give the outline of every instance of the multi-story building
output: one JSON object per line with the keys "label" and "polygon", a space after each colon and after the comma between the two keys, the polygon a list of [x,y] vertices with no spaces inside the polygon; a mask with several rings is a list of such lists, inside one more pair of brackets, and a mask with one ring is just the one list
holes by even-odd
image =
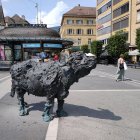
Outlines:
{"label": "multi-story building", "polygon": [[132,45],[135,45],[136,34],[136,30],[140,28],[140,0],[131,0],[131,12],[132,10],[131,15],[131,32],[130,37],[131,35],[131,41],[130,41]]}
{"label": "multi-story building", "polygon": [[128,37],[128,43],[132,44],[131,43],[131,38],[130,34],[131,30],[130,31],[131,20],[130,15],[131,17],[131,12],[130,7],[131,7],[130,3],[132,2],[128,2],[131,0],[97,0],[97,34],[97,40],[102,40],[105,46],[108,42],[108,38],[112,35],[116,33],[118,31],[122,30],[126,32]]}
{"label": "multi-story building", "polygon": [[114,34],[118,31],[122,30],[122,31],[126,32],[127,38],[128,38],[128,42],[129,44],[131,39],[130,36],[131,38],[130,34],[131,30],[130,31],[131,27],[130,29],[131,25],[131,9],[130,0],[113,0],[112,3],[112,34]]}
{"label": "multi-story building", "polygon": [[104,45],[106,45],[108,41],[108,38],[111,36],[112,32],[112,4],[111,0],[97,0],[97,5],[96,10],[97,10],[96,14],[96,18],[97,32],[96,36],[97,40],[103,41]]}
{"label": "multi-story building", "polygon": [[87,44],[89,44],[94,40],[96,40],[96,8],[92,7],[84,7],[79,5],[77,6],[76,6],[69,11],[63,15],[62,19],[61,24],[60,34],[62,38],[68,38],[73,40],[74,42],[74,46],[79,46]]}
{"label": "multi-story building", "polygon": [[[108,42],[108,39],[110,36],[115,34],[116,32],[121,30],[125,32],[128,39],[127,43],[129,44],[129,50],[131,51],[136,49],[136,31],[139,27],[140,29],[140,0],[97,0],[97,9],[96,7],[97,12],[95,13],[97,13],[96,18],[97,16],[97,32],[96,37],[97,35],[97,40],[102,40],[105,46]],[[136,56],[134,56],[135,60],[136,62]]]}

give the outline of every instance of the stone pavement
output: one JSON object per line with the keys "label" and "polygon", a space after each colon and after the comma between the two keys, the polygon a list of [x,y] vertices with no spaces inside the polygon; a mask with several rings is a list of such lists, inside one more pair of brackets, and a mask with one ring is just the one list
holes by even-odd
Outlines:
{"label": "stone pavement", "polygon": [[50,123],[43,122],[42,117],[43,107],[44,109],[45,98],[36,97],[32,95],[25,96],[25,100],[29,103],[29,116],[20,117],[18,114],[18,108],[16,96],[13,98],[10,97],[8,92],[10,91],[10,79],[5,80],[0,83],[0,133],[0,140],[139,140],[140,138],[140,101],[140,84],[132,81],[128,81],[116,83],[114,79],[115,78],[110,75],[97,70],[92,71],[90,75],[80,80],[79,83],[73,85],[70,91],[70,95],[66,98],[66,102],[64,108],[68,112],[69,116],[67,117],[59,118],[58,122],[53,120],[51,124],[56,124],[51,130],[51,134],[55,134],[57,132],[57,137],[46,137],[47,133],[50,129]]}

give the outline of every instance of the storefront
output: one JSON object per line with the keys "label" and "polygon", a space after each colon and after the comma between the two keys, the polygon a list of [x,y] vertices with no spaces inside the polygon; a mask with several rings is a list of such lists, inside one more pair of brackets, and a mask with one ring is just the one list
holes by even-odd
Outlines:
{"label": "storefront", "polygon": [[10,65],[15,62],[19,61],[23,61],[28,59],[36,57],[40,57],[40,53],[43,52],[44,52],[50,56],[54,54],[52,53],[58,53],[63,49],[71,47],[73,44],[73,42],[71,40],[61,39],[59,34],[55,31],[46,27],[47,26],[41,25],[36,26],[34,25],[28,27],[26,26],[16,27],[8,27],[2,30],[0,30],[0,66],[5,65],[5,64]]}

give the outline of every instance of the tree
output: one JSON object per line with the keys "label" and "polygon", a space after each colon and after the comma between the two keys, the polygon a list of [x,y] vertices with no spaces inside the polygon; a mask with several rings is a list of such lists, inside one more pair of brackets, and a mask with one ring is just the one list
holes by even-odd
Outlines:
{"label": "tree", "polygon": [[108,52],[111,57],[116,59],[119,58],[120,54],[123,54],[128,51],[128,46],[126,42],[127,41],[127,37],[125,32],[121,31],[118,32],[114,35],[110,37],[108,43],[107,48]]}
{"label": "tree", "polygon": [[136,42],[137,48],[140,52],[140,28],[136,30]]}
{"label": "tree", "polygon": [[83,45],[82,44],[81,49],[84,53],[89,53],[91,51],[88,49],[88,45]]}
{"label": "tree", "polygon": [[91,42],[91,53],[95,54],[97,57],[98,59],[99,57],[102,52],[102,47],[103,43],[100,41],[95,41]]}

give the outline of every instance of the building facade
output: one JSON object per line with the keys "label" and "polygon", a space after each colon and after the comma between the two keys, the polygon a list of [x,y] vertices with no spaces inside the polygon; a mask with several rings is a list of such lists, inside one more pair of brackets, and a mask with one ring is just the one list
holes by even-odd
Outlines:
{"label": "building facade", "polygon": [[[131,56],[132,52],[132,51],[136,50],[137,46],[136,45],[136,30],[140,28],[140,0],[97,0],[97,16],[96,14],[97,20],[97,40],[103,41],[104,45],[105,46],[106,46],[108,42],[108,38],[115,34],[116,32],[120,31],[124,31],[126,34],[127,38],[127,42],[129,45],[129,53]],[[133,53],[132,57],[132,61],[138,61],[138,56],[136,55],[140,53],[138,51],[137,53],[135,56]]]}
{"label": "building facade", "polygon": [[97,35],[97,40],[102,40],[105,46],[108,42],[108,38],[115,34],[116,32],[121,30],[126,32],[126,35],[128,39],[128,44],[129,42],[131,46],[131,30],[132,32],[131,26],[132,22],[131,17],[132,12],[131,10],[132,6],[131,5],[131,1],[129,0],[97,0]]}
{"label": "building facade", "polygon": [[134,45],[135,47],[136,42],[135,44],[136,36],[136,30],[140,28],[140,0],[131,0],[131,7],[132,5],[131,10],[132,10],[131,17],[132,21],[131,19],[131,32],[130,37],[131,35],[131,41],[130,41],[133,47]]}
{"label": "building facade", "polygon": [[96,14],[96,18],[97,32],[96,36],[97,40],[99,40],[103,42],[104,46],[107,44],[108,40],[108,39],[112,34],[112,4],[111,0],[97,0]]}
{"label": "building facade", "polygon": [[85,44],[90,45],[92,41],[96,40],[96,9],[93,7],[83,7],[79,5],[78,5],[63,15],[61,23],[60,34],[62,38],[68,38],[73,40],[74,42],[74,46],[78,46],[85,45]]}

